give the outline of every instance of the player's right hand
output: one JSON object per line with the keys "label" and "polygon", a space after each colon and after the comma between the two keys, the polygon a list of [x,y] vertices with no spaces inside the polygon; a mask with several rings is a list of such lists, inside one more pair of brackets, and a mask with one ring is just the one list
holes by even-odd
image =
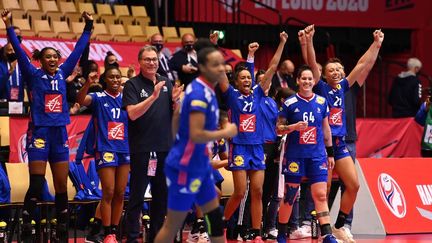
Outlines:
{"label": "player's right hand", "polygon": [[308,126],[308,122],[302,121],[300,121],[296,123],[295,130],[300,131],[306,129]]}
{"label": "player's right hand", "polygon": [[5,23],[9,20],[11,19],[12,15],[11,11],[7,9],[4,9],[1,14],[2,18],[2,19]]}
{"label": "player's right hand", "polygon": [[225,137],[227,138],[231,138],[237,135],[238,130],[236,124],[232,123],[227,123],[225,126],[224,131],[225,129],[225,135],[226,133]]}
{"label": "player's right hand", "polygon": [[160,81],[162,82],[159,82],[155,85],[154,90],[152,96],[155,100],[156,99],[159,97],[160,92],[162,88],[165,84],[165,81]]}

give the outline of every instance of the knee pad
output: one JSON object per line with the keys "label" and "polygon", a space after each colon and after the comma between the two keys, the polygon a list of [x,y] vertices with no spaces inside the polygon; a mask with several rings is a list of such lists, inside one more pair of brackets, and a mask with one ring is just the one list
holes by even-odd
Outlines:
{"label": "knee pad", "polygon": [[45,180],[45,176],[43,175],[30,175],[30,180],[29,184],[28,195],[30,200],[39,200],[41,197]]}
{"label": "knee pad", "polygon": [[288,203],[291,207],[292,206],[296,198],[299,187],[299,185],[293,186],[286,184],[286,190],[284,198],[284,203]]}
{"label": "knee pad", "polygon": [[219,237],[224,235],[224,230],[223,215],[219,207],[218,207],[213,210],[209,212],[204,216],[209,236],[215,237]]}

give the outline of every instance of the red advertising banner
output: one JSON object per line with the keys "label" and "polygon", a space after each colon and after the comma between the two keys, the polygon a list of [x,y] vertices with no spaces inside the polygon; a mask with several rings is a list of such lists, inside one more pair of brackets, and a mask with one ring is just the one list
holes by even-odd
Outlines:
{"label": "red advertising banner", "polygon": [[428,233],[432,232],[432,177],[429,175],[432,170],[432,160],[420,158],[388,159],[369,159],[359,159],[359,163],[364,175],[372,197],[381,219],[387,234],[412,233]]}
{"label": "red advertising banner", "polygon": [[371,157],[376,158],[401,157],[420,157],[420,144],[423,128],[415,122],[413,118],[405,118],[401,119],[357,119],[356,124],[357,128],[358,140],[356,144],[358,158],[367,158]]}
{"label": "red advertising banner", "polygon": [[[9,162],[15,163],[24,162],[28,162],[28,159],[26,149],[26,132],[28,127],[28,123],[29,119],[26,117],[11,117],[9,122],[10,130],[10,151]],[[77,149],[82,137],[85,130],[90,119],[90,115],[81,115],[77,116],[71,116],[71,123],[67,127],[68,136],[69,144],[70,157],[70,161],[74,161]]]}
{"label": "red advertising banner", "polygon": [[[103,63],[107,52],[110,51],[116,56],[121,67],[127,67],[130,65],[134,65],[138,71],[139,66],[138,63],[138,53],[141,47],[149,43],[121,42],[104,42],[92,41],[90,46],[89,59],[97,62],[100,67],[103,67]],[[44,47],[50,46],[59,50],[63,57],[68,57],[74,48],[76,41],[69,40],[49,39],[28,37],[24,37],[22,44],[22,46],[29,56],[36,49],[40,50]],[[225,61],[234,65],[242,59],[228,49],[221,48],[221,50],[224,55]],[[162,52],[169,56],[169,57],[181,48],[181,43],[165,43]],[[0,38],[0,45],[2,46],[7,43],[7,38]]]}
{"label": "red advertising banner", "polygon": [[[284,22],[288,18],[298,19],[307,23],[313,23],[320,26],[341,27],[364,27],[387,28],[407,28],[418,29],[428,25],[432,17],[429,13],[432,8],[432,1],[401,0],[287,0],[257,0],[260,2],[275,9],[279,10]],[[201,0],[197,1],[185,0],[179,0],[174,2],[176,3],[176,21],[186,21],[192,17],[195,21],[202,22],[232,23],[233,18],[239,18],[241,23],[248,24],[254,23],[252,17],[242,17],[242,12],[238,17],[238,9],[250,16],[254,16],[267,22],[274,24],[279,24],[279,16],[275,13],[252,1],[240,0]]]}

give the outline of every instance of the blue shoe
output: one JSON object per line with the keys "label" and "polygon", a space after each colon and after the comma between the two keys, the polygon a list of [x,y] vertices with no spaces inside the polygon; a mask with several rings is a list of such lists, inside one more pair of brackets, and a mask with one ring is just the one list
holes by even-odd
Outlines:
{"label": "blue shoe", "polygon": [[338,243],[337,239],[331,234],[329,234],[324,237],[322,242],[325,243]]}
{"label": "blue shoe", "polygon": [[277,237],[277,239],[276,239],[278,243],[286,243],[287,239],[286,240],[286,235],[284,234],[278,234]]}

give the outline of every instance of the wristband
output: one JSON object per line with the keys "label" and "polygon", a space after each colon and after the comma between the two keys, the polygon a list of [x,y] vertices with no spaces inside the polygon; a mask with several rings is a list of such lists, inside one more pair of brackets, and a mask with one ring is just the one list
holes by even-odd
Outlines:
{"label": "wristband", "polygon": [[328,148],[326,145],[326,150],[328,158],[329,157],[334,157],[334,151],[333,146],[329,146]]}
{"label": "wristband", "polygon": [[84,31],[91,31],[93,26],[93,20],[86,20],[85,23]]}

